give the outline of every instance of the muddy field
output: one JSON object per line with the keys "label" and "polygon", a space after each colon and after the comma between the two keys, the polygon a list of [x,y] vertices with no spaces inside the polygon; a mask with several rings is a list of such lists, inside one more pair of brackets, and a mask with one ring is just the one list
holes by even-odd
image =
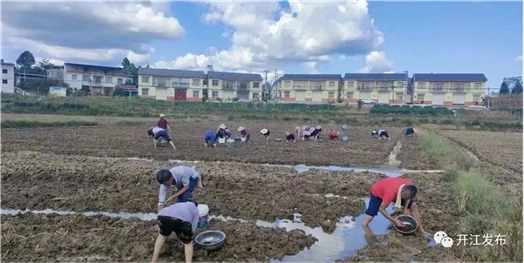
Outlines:
{"label": "muddy field", "polygon": [[[196,168],[202,171],[204,188],[195,190],[195,201],[210,205],[212,214],[247,219],[258,219],[271,221],[277,218],[292,218],[294,213],[300,213],[305,224],[312,227],[322,226],[327,232],[332,231],[338,218],[347,215],[358,215],[365,209],[360,199],[367,196],[372,183],[383,176],[375,173],[347,173],[313,169],[299,175],[294,169],[272,166],[232,163],[195,163]],[[39,210],[49,208],[60,210],[83,211],[108,211],[155,212],[158,197],[158,184],[155,178],[155,172],[159,169],[174,166],[167,162],[113,159],[97,159],[75,156],[68,156],[30,152],[4,153],[2,163],[2,206],[7,208]],[[326,198],[326,194],[342,195],[348,198]]]}
{"label": "muddy field", "polygon": [[[337,142],[329,141],[315,142],[311,141],[291,143],[279,142],[272,140],[267,142],[259,135],[259,131],[264,128],[268,128],[271,132],[272,139],[285,139],[284,131],[293,131],[295,126],[305,124],[271,121],[252,121],[242,122],[222,121],[232,129],[233,137],[240,136],[236,129],[241,125],[252,129],[252,142],[243,144],[237,143],[232,148],[221,144],[219,148],[204,148],[203,141],[203,134],[210,129],[216,129],[221,122],[193,122],[171,123],[172,131],[171,135],[177,147],[176,151],[169,147],[162,147],[154,149],[152,141],[147,139],[146,131],[148,124],[138,124],[131,126],[122,126],[114,125],[91,127],[72,127],[17,129],[2,129],[2,148],[3,152],[21,151],[25,150],[68,155],[81,155],[105,157],[135,157],[150,158],[161,160],[175,159],[213,161],[228,161],[258,163],[304,164],[339,165],[379,165],[386,162],[389,152],[393,149],[395,142],[402,135],[402,128],[388,128],[392,141],[379,141],[371,138],[370,134],[373,127],[350,127],[346,133],[349,138],[349,142]],[[325,133],[330,129],[338,129],[338,125],[322,125]]]}
{"label": "muddy field", "polygon": [[[43,215],[26,214],[14,216],[2,216],[2,261],[21,262],[35,261],[60,262],[143,262],[151,259],[156,238],[155,221],[121,220],[103,216],[51,215]],[[199,249],[195,250],[194,261],[213,262],[239,262],[268,261],[273,258],[280,259],[287,255],[292,255],[312,245],[316,239],[300,230],[287,231],[281,228],[269,228],[257,226],[251,223],[224,222],[211,219],[210,229],[219,229],[225,232],[227,239],[223,248],[214,252],[209,252]],[[183,248],[178,247],[182,244],[171,234],[160,257],[161,262],[183,261],[184,257]]]}
{"label": "muddy field", "polygon": [[441,169],[438,165],[430,160],[429,156],[423,151],[421,144],[421,138],[422,137],[418,136],[413,138],[405,138],[402,142],[402,147],[399,153],[396,158],[401,162],[400,167],[402,168],[414,170],[426,170]]}

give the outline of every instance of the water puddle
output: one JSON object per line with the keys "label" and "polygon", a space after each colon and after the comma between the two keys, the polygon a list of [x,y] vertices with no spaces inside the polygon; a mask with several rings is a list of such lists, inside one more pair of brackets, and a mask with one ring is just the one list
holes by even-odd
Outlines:
{"label": "water puddle", "polygon": [[134,157],[125,158],[121,157],[99,157],[90,156],[86,157],[89,159],[100,160],[119,160],[136,161],[144,161],[151,162],[155,160],[151,159]]}
{"label": "water puddle", "polygon": [[398,166],[402,163],[400,161],[396,159],[396,157],[400,151],[402,145],[400,141],[398,141],[395,146],[391,153],[389,154],[388,163],[389,165],[393,165]]}

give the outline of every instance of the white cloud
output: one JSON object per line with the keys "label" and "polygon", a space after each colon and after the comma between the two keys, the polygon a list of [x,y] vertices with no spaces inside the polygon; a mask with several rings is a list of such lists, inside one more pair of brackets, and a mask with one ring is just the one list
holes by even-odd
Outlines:
{"label": "white cloud", "polygon": [[339,60],[346,60],[347,58],[347,56],[342,54],[342,55],[339,56]]}
{"label": "white cloud", "polygon": [[366,67],[363,68],[359,70],[359,72],[364,73],[386,73],[393,72],[393,62],[387,59],[386,57],[386,53],[382,51],[373,51],[366,55]]}
{"label": "white cloud", "polygon": [[522,62],[523,60],[523,56],[518,56],[514,58],[514,61],[518,62]]}
{"label": "white cloud", "polygon": [[147,63],[155,49],[149,44],[155,40],[179,40],[184,37],[185,31],[176,18],[170,14],[170,3],[154,3],[144,1],[140,2],[32,2],[28,5],[15,2],[7,2],[2,4],[2,31],[3,38],[10,42],[9,49],[2,52],[19,52],[24,49],[17,44],[24,43],[24,48],[33,52],[35,56],[56,58],[67,61],[72,60],[91,62],[119,63],[126,55],[134,63]]}
{"label": "white cloud", "polygon": [[[51,63],[55,65],[56,66],[62,66],[65,62],[62,60],[51,58],[45,58]],[[45,59],[41,57],[35,57],[35,60],[37,64],[40,62],[41,62]]]}

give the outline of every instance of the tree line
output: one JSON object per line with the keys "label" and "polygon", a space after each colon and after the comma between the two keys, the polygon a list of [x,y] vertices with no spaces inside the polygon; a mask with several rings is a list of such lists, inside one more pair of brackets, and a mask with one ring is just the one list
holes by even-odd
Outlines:
{"label": "tree line", "polygon": [[522,77],[508,77],[504,78],[500,88],[499,94],[501,95],[516,94],[522,94],[523,90],[522,81]]}

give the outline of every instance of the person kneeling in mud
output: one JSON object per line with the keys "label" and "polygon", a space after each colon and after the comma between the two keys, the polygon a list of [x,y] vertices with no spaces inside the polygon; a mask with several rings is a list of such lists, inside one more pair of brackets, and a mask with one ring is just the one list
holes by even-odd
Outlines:
{"label": "person kneeling in mud", "polygon": [[418,223],[418,229],[426,236],[430,235],[424,230],[422,223],[421,216],[417,205],[413,199],[417,196],[418,188],[413,183],[412,181],[401,178],[389,177],[380,180],[373,184],[370,191],[370,198],[368,207],[365,212],[366,216],[362,222],[362,227],[367,227],[368,225],[379,212],[396,226],[400,228],[404,226],[402,222],[392,217],[385,209],[392,203],[395,203],[395,209],[400,209],[404,206],[404,214],[410,215],[414,217]]}
{"label": "person kneeling in mud", "polygon": [[262,129],[260,132],[262,136],[264,136],[267,142],[269,139],[270,131],[267,129]]}
{"label": "person kneeling in mud", "polygon": [[185,255],[186,263],[191,263],[193,256],[193,234],[197,227],[199,220],[199,212],[197,208],[198,204],[191,202],[186,202],[184,203],[177,203],[162,209],[158,212],[157,221],[159,232],[159,234],[156,240],[152,261],[153,263],[158,261],[161,249],[165,242],[167,237],[174,231],[179,239],[183,242]]}
{"label": "person kneeling in mud", "polygon": [[374,129],[372,132],[372,137],[377,138],[380,140],[384,138],[385,139],[391,140],[391,139],[388,134],[386,130],[383,129],[379,130]]}
{"label": "person kneeling in mud", "polygon": [[[176,166],[169,170],[167,169],[162,169],[157,172],[157,180],[160,185],[159,194],[158,211],[161,211],[165,203],[172,203],[176,198],[176,203],[192,201],[194,188],[202,187],[202,176],[194,167],[180,166]],[[167,194],[172,187],[177,187],[177,192],[171,196],[166,200]]]}
{"label": "person kneeling in mud", "polygon": [[153,127],[148,129],[148,134],[149,138],[153,138],[154,146],[156,148],[158,143],[160,142],[160,138],[161,138],[165,139],[176,151],[176,148],[173,142],[170,138],[166,131],[164,129],[160,128],[157,126]]}

